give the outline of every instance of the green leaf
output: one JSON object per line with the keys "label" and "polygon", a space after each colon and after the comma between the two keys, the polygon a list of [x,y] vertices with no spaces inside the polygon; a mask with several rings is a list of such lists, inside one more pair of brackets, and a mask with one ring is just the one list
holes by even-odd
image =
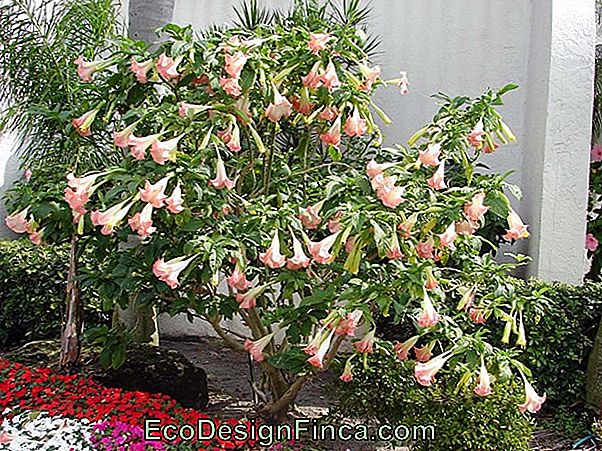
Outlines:
{"label": "green leaf", "polygon": [[307,363],[306,363],[308,356],[298,348],[294,348],[282,353],[272,356],[268,359],[268,363],[275,367],[294,374],[301,374],[307,367]]}

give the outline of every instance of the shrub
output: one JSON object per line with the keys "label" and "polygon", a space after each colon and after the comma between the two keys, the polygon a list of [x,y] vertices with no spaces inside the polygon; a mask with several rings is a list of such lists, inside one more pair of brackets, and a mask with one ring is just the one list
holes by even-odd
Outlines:
{"label": "shrub", "polygon": [[356,367],[352,381],[345,383],[339,380],[330,387],[336,390],[339,403],[335,410],[336,414],[365,419],[372,419],[385,423],[403,424],[409,427],[434,425],[435,429],[435,441],[418,441],[412,444],[412,450],[478,450],[483,451],[500,450],[513,451],[528,450],[534,422],[518,410],[517,404],[523,402],[522,386],[511,381],[493,383],[493,393],[486,397],[475,396],[471,391],[456,392],[456,385],[437,382],[427,389],[416,384],[413,373],[414,362],[401,362],[387,353],[374,353],[367,358],[367,365]]}
{"label": "shrub", "polygon": [[[24,341],[57,337],[60,333],[65,295],[68,254],[68,246],[35,246],[26,240],[0,241],[0,347],[9,347]],[[86,307],[86,316],[91,324],[107,323],[108,318],[102,314],[91,291],[83,294],[88,301]]]}

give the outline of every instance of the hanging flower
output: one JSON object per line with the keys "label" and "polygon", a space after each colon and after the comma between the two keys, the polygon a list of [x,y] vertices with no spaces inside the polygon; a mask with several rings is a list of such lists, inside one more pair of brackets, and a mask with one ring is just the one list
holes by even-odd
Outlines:
{"label": "hanging flower", "polygon": [[338,117],[339,117],[339,110],[335,107],[337,106],[327,106],[320,112],[318,116],[321,120],[325,121],[330,122],[334,120]]}
{"label": "hanging flower", "polygon": [[360,62],[359,67],[361,73],[365,79],[365,83],[359,88],[366,92],[371,90],[374,84],[381,74],[381,70],[380,66],[375,66],[371,68]]}
{"label": "hanging flower", "polygon": [[351,362],[351,358],[349,358],[346,362],[343,373],[340,377],[340,380],[347,383],[353,380],[353,373],[352,375],[353,370],[353,366]]}
{"label": "hanging flower", "polygon": [[399,259],[403,257],[403,254],[401,250],[399,240],[396,231],[394,231],[392,237],[391,241],[386,254],[386,257],[392,260]]}
{"label": "hanging flower", "polygon": [[156,63],[156,67],[157,71],[164,79],[168,80],[174,79],[179,77],[180,75],[177,70],[177,66],[179,65],[183,58],[182,56],[177,57],[175,60],[169,57],[163,52],[159,57]]}
{"label": "hanging flower", "polygon": [[423,346],[422,348],[414,347],[414,351],[416,358],[417,362],[422,362],[424,363],[429,361],[432,357],[432,350],[433,344]]}
{"label": "hanging flower", "polygon": [[236,301],[240,304],[240,308],[248,310],[255,307],[257,298],[259,296],[265,291],[268,285],[261,285],[263,286],[256,287],[249,290],[244,294],[240,292],[236,294]]}
{"label": "hanging flower", "polygon": [[147,136],[141,137],[137,137],[133,135],[129,138],[128,143],[130,147],[130,151],[133,157],[138,160],[144,160],[146,156],[146,150],[159,138],[160,134],[153,134]]}
{"label": "hanging flower", "polygon": [[441,154],[441,146],[438,142],[430,145],[425,149],[419,151],[419,160],[422,165],[427,166],[436,166],[440,165],[439,157]]}
{"label": "hanging flower", "polygon": [[388,163],[384,163],[378,164],[373,158],[367,165],[366,170],[367,176],[371,179],[378,175],[381,175],[386,170],[396,165],[397,164],[392,162]]}
{"label": "hanging flower", "polygon": [[237,265],[231,275],[227,278],[227,282],[230,287],[239,291],[244,291],[248,290],[250,284],[246,277],[244,271]]}
{"label": "hanging flower", "polygon": [[341,82],[340,82],[337,74],[336,69],[332,61],[330,61],[325,70],[321,73],[320,77],[323,84],[330,92],[332,92],[341,86]]}
{"label": "hanging flower", "polygon": [[418,325],[422,328],[426,328],[435,326],[440,320],[440,316],[435,309],[431,300],[427,293],[425,291],[424,298],[422,304],[423,311],[421,316],[418,321]]}
{"label": "hanging flower", "polygon": [[340,220],[342,217],[344,213],[341,211],[339,211],[328,221],[327,226],[328,230],[332,233],[336,233],[336,232],[340,231],[341,227]]}
{"label": "hanging flower", "polygon": [[306,116],[310,115],[315,105],[310,99],[308,89],[304,87],[301,91],[301,96],[296,96],[292,98],[291,102],[294,109],[299,113]]}
{"label": "hanging flower", "polygon": [[301,242],[300,242],[293,233],[292,237],[294,254],[292,258],[288,258],[286,263],[287,269],[292,270],[302,269],[308,267],[310,263],[310,259],[306,255],[303,250]]}
{"label": "hanging flower", "polygon": [[304,87],[312,89],[316,89],[322,85],[322,79],[320,73],[321,66],[321,62],[317,61],[314,65],[310,71],[306,76],[301,77],[302,83]]}
{"label": "hanging flower", "polygon": [[375,331],[374,329],[367,333],[361,341],[354,343],[354,347],[357,352],[367,354],[373,353],[373,348]]}
{"label": "hanging flower", "polygon": [[363,313],[361,310],[355,310],[352,312],[347,314],[345,318],[341,319],[337,326],[335,330],[335,334],[341,336],[347,336],[354,337],[356,329],[362,317]]}
{"label": "hanging flower", "polygon": [[408,219],[398,226],[398,228],[401,232],[401,236],[406,239],[411,237],[411,232],[417,221],[418,215],[417,213],[413,213]]}
{"label": "hanging flower", "polygon": [[335,38],[329,34],[325,33],[310,33],[310,39],[308,43],[309,48],[314,55],[318,55],[319,51],[324,50],[329,42]]}
{"label": "hanging flower", "polygon": [[260,362],[264,361],[265,357],[263,351],[272,340],[274,336],[274,333],[271,333],[255,341],[252,341],[248,339],[244,341],[244,349],[251,355],[251,359]]}
{"label": "hanging flower", "polygon": [[169,177],[164,177],[154,184],[152,184],[146,179],[144,189],[139,189],[140,199],[144,202],[146,202],[152,205],[153,207],[158,209],[164,206],[164,202],[167,198],[165,191],[167,184],[169,180]]}
{"label": "hanging flower", "polygon": [[184,210],[183,206],[183,202],[181,189],[179,183],[174,189],[171,195],[165,201],[166,206],[169,211],[174,214],[178,214]]}
{"label": "hanging flower", "polygon": [[24,171],[23,176],[26,182],[29,182],[31,179],[33,174],[30,168],[28,168]]}
{"label": "hanging flower", "polygon": [[320,369],[324,369],[324,363],[323,361],[330,347],[331,342],[334,331],[333,331],[323,340],[319,347],[317,352],[311,357],[306,361],[313,366]]}
{"label": "hanging flower", "polygon": [[468,236],[472,236],[478,228],[478,224],[471,220],[464,220],[455,224],[456,233],[459,235]]}
{"label": "hanging flower", "polygon": [[133,131],[137,124],[138,123],[133,123],[120,132],[114,131],[113,134],[113,141],[116,146],[122,148],[128,148]]}
{"label": "hanging flower", "polygon": [[366,133],[367,129],[366,120],[361,118],[359,111],[356,106],[352,116],[347,118],[344,128],[345,133],[350,137],[361,137]]}
{"label": "hanging flower", "polygon": [[335,242],[340,232],[337,232],[327,237],[319,242],[308,242],[308,248],[315,262],[321,264],[326,264],[331,263],[334,259],[334,255],[331,254],[331,249]]}
{"label": "hanging flower", "polygon": [[445,168],[445,161],[442,161],[433,176],[427,180],[427,184],[433,189],[438,190],[442,190],[447,188],[444,178],[445,178],[444,172]]}
{"label": "hanging flower", "polygon": [[326,145],[331,145],[338,148],[340,144],[341,136],[341,118],[339,115],[329,130],[325,133],[320,135],[321,141]]}
{"label": "hanging flower", "polygon": [[485,193],[481,192],[474,195],[471,201],[467,203],[464,207],[464,211],[468,219],[475,222],[479,221],[483,218],[485,214],[489,209],[489,207],[483,204],[485,197]]}
{"label": "hanging flower", "polygon": [[313,230],[317,228],[321,222],[321,218],[319,214],[322,207],[325,201],[321,201],[313,206],[309,206],[302,210],[299,216],[303,226],[307,229]]}
{"label": "hanging flower", "polygon": [[415,377],[420,385],[426,386],[430,386],[434,380],[435,376],[441,369],[445,364],[453,355],[449,350],[448,352],[440,355],[432,359],[425,363],[417,363],[415,367]]}
{"label": "hanging flower", "polygon": [[135,58],[132,58],[130,66],[130,70],[134,73],[135,77],[139,83],[144,84],[148,82],[147,74],[150,69],[154,66],[154,62],[150,59],[141,63],[137,62]]}
{"label": "hanging flower", "polygon": [[426,259],[434,259],[434,251],[433,240],[431,236],[427,241],[418,243],[416,246],[416,251],[419,257]]}
{"label": "hanging flower", "polygon": [[128,220],[128,223],[133,231],[137,233],[140,237],[145,237],[150,235],[156,231],[156,227],[153,227],[152,215],[153,209],[153,204],[147,203],[141,212],[137,212],[133,217]]}
{"label": "hanging flower", "polygon": [[270,121],[275,123],[280,121],[283,117],[287,117],[291,115],[292,111],[292,106],[290,102],[283,96],[280,93],[275,85],[273,85],[273,102],[269,104],[265,112],[265,115]]}
{"label": "hanging flower", "polygon": [[588,233],[586,236],[586,242],[585,246],[587,250],[591,252],[595,252],[597,249],[599,245],[599,241],[597,239],[592,233]]}
{"label": "hanging flower", "polygon": [[189,265],[191,261],[195,259],[196,255],[187,258],[183,256],[175,258],[166,262],[162,259],[157,259],[153,265],[153,273],[158,279],[166,283],[169,287],[173,289],[179,286],[178,275]]}
{"label": "hanging flower", "polygon": [[285,265],[286,261],[286,257],[280,253],[280,246],[279,235],[278,230],[276,230],[272,239],[270,247],[264,253],[260,253],[259,256],[260,261],[270,268],[275,269],[280,268]]}
{"label": "hanging flower", "polygon": [[94,109],[85,113],[81,116],[77,118],[72,120],[72,124],[80,136],[85,137],[93,135],[90,128],[95,119],[99,109]]}
{"label": "hanging flower", "polygon": [[216,178],[209,181],[210,185],[217,189],[224,189],[222,188],[231,189],[235,186],[235,182],[229,179],[227,175],[224,163],[221,157],[218,152],[216,167]]}
{"label": "hanging flower", "polygon": [[209,109],[206,105],[201,105],[184,102],[180,102],[178,105],[178,115],[183,118],[188,117],[193,117],[197,114],[201,112],[206,111]]}
{"label": "hanging flower", "polygon": [[415,345],[419,338],[418,336],[415,336],[402,343],[396,343],[394,347],[394,351],[396,355],[399,360],[404,361],[408,359],[410,349]]}
{"label": "hanging flower", "polygon": [[153,140],[151,146],[151,155],[156,164],[164,165],[168,161],[175,161],[178,142],[179,142],[183,135],[176,137],[171,139],[167,141],[161,141],[158,139]]}
{"label": "hanging flower", "polygon": [[90,217],[94,226],[103,226],[100,232],[104,235],[109,235],[113,233],[115,228],[126,216],[132,205],[131,203],[125,205],[127,201],[121,203],[114,206],[103,212],[97,210],[92,212]]}
{"label": "hanging flower", "polygon": [[425,272],[426,272],[426,280],[425,285],[424,285],[427,290],[432,290],[438,287],[439,286],[439,282],[437,280],[434,276],[432,270],[432,268],[428,267]]}
{"label": "hanging flower", "polygon": [[233,54],[225,54],[225,70],[231,78],[235,79],[239,79],[243,69],[248,59],[247,55],[240,51],[238,51]]}
{"label": "hanging flower", "polygon": [[5,223],[9,229],[16,233],[20,234],[25,233],[30,225],[31,221],[28,221],[27,218],[28,212],[30,207],[28,205],[24,210],[5,217]]}
{"label": "hanging flower", "polygon": [[78,67],[77,71],[78,75],[82,81],[87,82],[91,82],[93,78],[93,74],[104,66],[105,62],[103,61],[93,61],[89,62],[85,60],[84,56],[79,56],[74,62]]}
{"label": "hanging flower", "polygon": [[240,135],[240,130],[236,122],[235,122],[232,129],[232,134],[231,132],[230,138],[227,143],[227,146],[231,152],[238,152],[241,150]]}
{"label": "hanging flower", "polygon": [[406,71],[400,71],[400,76],[397,80],[397,85],[401,94],[404,95],[408,93],[409,91],[409,82]]}
{"label": "hanging flower", "polygon": [[527,230],[528,226],[523,223],[520,217],[513,209],[510,209],[507,219],[509,227],[506,233],[503,237],[506,241],[518,240],[529,237],[529,233]]}
{"label": "hanging flower", "polygon": [[391,208],[395,208],[400,205],[403,201],[404,188],[395,185],[396,178],[392,177],[384,177],[383,181],[377,189],[377,196],[386,207]]}
{"label": "hanging flower", "polygon": [[526,399],[522,405],[518,405],[521,412],[529,411],[529,412],[534,414],[538,412],[543,404],[546,400],[546,394],[540,397],[536,392],[532,386],[523,376],[524,381],[525,385]]}
{"label": "hanging flower", "polygon": [[469,316],[473,323],[476,324],[480,324],[482,325],[486,323],[486,319],[482,310],[477,308],[472,307],[469,311]]}
{"label": "hanging flower", "polygon": [[455,224],[452,222],[443,233],[439,235],[440,242],[442,247],[448,247],[453,250],[455,250],[455,241],[458,236],[456,232]]}
{"label": "hanging flower", "polygon": [[486,368],[483,359],[481,362],[481,367],[477,385],[474,390],[474,393],[480,396],[485,397],[492,393],[490,382],[490,376]]}
{"label": "hanging flower", "polygon": [[223,90],[230,96],[235,98],[240,96],[242,93],[242,89],[239,83],[239,79],[233,78],[228,78],[220,77],[219,83]]}

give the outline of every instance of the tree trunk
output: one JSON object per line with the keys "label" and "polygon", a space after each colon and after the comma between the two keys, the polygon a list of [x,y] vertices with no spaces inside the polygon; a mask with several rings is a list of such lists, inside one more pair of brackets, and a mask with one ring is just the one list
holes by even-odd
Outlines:
{"label": "tree trunk", "polygon": [[60,368],[64,371],[71,373],[77,370],[81,349],[81,337],[83,330],[83,306],[81,303],[79,284],[76,278],[78,271],[78,236],[74,233],[71,238],[71,242],[66,298],[66,303],[65,318],[61,338]]}
{"label": "tree trunk", "polygon": [[587,403],[599,412],[602,407],[602,321],[589,359],[587,385]]}

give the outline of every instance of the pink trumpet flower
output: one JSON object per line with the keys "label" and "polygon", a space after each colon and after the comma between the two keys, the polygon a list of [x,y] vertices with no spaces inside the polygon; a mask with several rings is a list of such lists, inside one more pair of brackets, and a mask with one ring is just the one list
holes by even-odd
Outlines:
{"label": "pink trumpet flower", "polygon": [[292,258],[288,258],[286,265],[287,269],[291,270],[295,270],[307,268],[310,264],[310,260],[304,252],[301,242],[293,235],[292,237],[294,254]]}
{"label": "pink trumpet flower", "polygon": [[239,97],[242,93],[242,89],[239,83],[239,79],[233,78],[228,78],[220,77],[219,83],[223,90],[230,96],[234,98]]}
{"label": "pink trumpet flower", "polygon": [[5,223],[9,229],[16,233],[20,234],[25,233],[28,229],[32,221],[28,221],[27,218],[28,212],[30,207],[28,205],[24,210],[5,217]]}
{"label": "pink trumpet flower", "polygon": [[114,206],[103,212],[96,210],[91,213],[91,220],[94,226],[103,226],[100,232],[104,235],[109,235],[113,233],[115,228],[126,216],[132,205],[132,203],[125,205],[127,201],[121,203]]}
{"label": "pink trumpet flower", "polygon": [[418,325],[423,328],[433,327],[439,322],[440,316],[435,309],[433,304],[430,298],[425,291],[424,298],[422,304],[423,310],[422,314],[418,321]]}
{"label": "pink trumpet flower", "polygon": [[473,130],[469,133],[467,137],[469,144],[473,147],[478,150],[483,147],[485,134],[483,127],[483,123],[480,119],[479,121],[475,126]]}
{"label": "pink trumpet flower", "polygon": [[286,261],[286,257],[280,253],[280,246],[279,235],[278,230],[276,230],[272,239],[270,247],[267,249],[265,253],[260,253],[259,256],[260,261],[270,268],[275,269],[280,268],[285,265]]}
{"label": "pink trumpet flower", "polygon": [[399,259],[403,257],[403,254],[400,247],[398,236],[396,231],[394,231],[389,249],[387,250],[386,257],[392,260]]}
{"label": "pink trumpet flower", "polygon": [[363,313],[361,310],[355,310],[352,312],[347,314],[345,318],[341,319],[337,326],[335,330],[335,334],[341,336],[347,336],[354,337],[356,329],[362,317]]}
{"label": "pink trumpet flower", "polygon": [[545,392],[543,396],[539,396],[534,389],[530,383],[524,378],[526,397],[525,401],[522,405],[518,405],[521,412],[529,411],[529,412],[534,414],[538,412],[545,401],[547,397]]}
{"label": "pink trumpet flower", "polygon": [[455,224],[456,232],[459,235],[468,236],[472,236],[478,228],[478,224],[471,220],[464,220]]}
{"label": "pink trumpet flower", "polygon": [[[376,192],[378,198],[386,207],[391,208],[395,208],[400,205],[403,201],[404,188],[399,186],[395,186],[395,177],[383,177],[382,182],[378,186]],[[374,185],[376,180],[378,176],[372,179]]]}
{"label": "pink trumpet flower", "polygon": [[432,177],[427,180],[428,185],[433,189],[438,190],[442,190],[447,188],[445,181],[445,176],[444,172],[445,168],[445,163],[446,162],[442,161],[439,166],[437,170]]}
{"label": "pink trumpet flower", "polygon": [[318,55],[319,51],[326,49],[328,43],[335,38],[329,34],[325,33],[310,33],[310,39],[308,43],[309,48],[314,55]]}
{"label": "pink trumpet flower", "polygon": [[208,110],[208,106],[204,105],[193,104],[185,102],[180,102],[178,105],[178,115],[183,118],[187,117],[192,117],[201,112]]}
{"label": "pink trumpet flower", "polygon": [[522,220],[518,214],[511,208],[507,219],[509,227],[506,233],[503,237],[506,241],[518,240],[529,237],[528,226],[524,224]]}
{"label": "pink trumpet flower", "polygon": [[151,204],[154,208],[158,209],[164,206],[164,203],[167,198],[165,191],[169,178],[170,177],[165,177],[160,180],[154,184],[152,184],[146,179],[144,189],[139,189],[140,198],[142,201]]}
{"label": "pink trumpet flower", "polygon": [[309,242],[308,245],[309,250],[315,262],[321,264],[327,264],[333,261],[335,256],[330,253],[331,249],[335,242],[340,232],[338,232],[331,235],[319,242]]}
{"label": "pink trumpet flower", "polygon": [[367,176],[371,179],[379,175],[383,174],[384,171],[396,165],[396,163],[384,163],[378,164],[373,158],[367,165],[366,170]]}
{"label": "pink trumpet flower", "polygon": [[399,88],[400,94],[404,95],[408,93],[409,91],[409,84],[410,84],[408,79],[407,72],[405,71],[401,71],[400,74],[400,78],[397,79],[396,84]]}
{"label": "pink trumpet flower", "polygon": [[153,159],[157,164],[164,165],[168,161],[175,161],[177,148],[178,143],[182,137],[182,135],[171,139],[167,141],[161,141],[156,139],[152,142],[151,149],[151,155]]}
{"label": "pink trumpet flower", "polygon": [[164,79],[168,80],[174,79],[179,77],[180,75],[177,70],[177,66],[179,65],[183,58],[182,56],[177,57],[175,60],[169,57],[163,52],[159,57],[156,63],[156,67],[157,71]]}
{"label": "pink trumpet flower", "polygon": [[79,56],[74,62],[78,67],[77,71],[78,75],[82,81],[87,82],[91,82],[93,78],[93,74],[100,69],[101,69],[105,62],[103,61],[93,61],[89,62],[85,60],[84,56]]}
{"label": "pink trumpet flower", "polygon": [[273,86],[273,101],[267,108],[265,112],[265,116],[271,121],[275,123],[280,121],[283,117],[287,117],[291,115],[292,111],[292,105],[285,97],[281,95],[276,86]]}
{"label": "pink trumpet flower", "polygon": [[417,363],[415,367],[415,377],[420,385],[426,386],[430,386],[434,380],[435,376],[437,373],[453,355],[449,350],[448,352],[440,355],[424,363]]}
{"label": "pink trumpet flower", "polygon": [[341,138],[341,118],[339,115],[329,130],[325,133],[320,135],[321,141],[326,145],[331,145],[337,148],[340,144]]}
{"label": "pink trumpet flower", "polygon": [[456,232],[455,224],[452,222],[443,233],[439,235],[440,241],[442,247],[448,247],[453,250],[455,249],[455,241],[458,236]]}
{"label": "pink trumpet flower", "polygon": [[137,212],[132,218],[128,219],[128,223],[133,231],[135,231],[138,235],[142,237],[146,237],[150,235],[156,231],[156,229],[153,225],[152,217],[153,207],[150,203],[147,203],[141,212]]}
{"label": "pink trumpet flower", "polygon": [[97,108],[92,110],[88,111],[81,116],[77,118],[72,120],[72,124],[80,136],[86,137],[92,135],[90,128],[95,119],[97,114],[99,110]]}
{"label": "pink trumpet flower", "polygon": [[165,201],[166,207],[171,213],[176,214],[180,213],[184,210],[183,205],[182,192],[179,183],[174,189],[169,197]]}
{"label": "pink trumpet flower", "polygon": [[122,148],[128,148],[133,132],[133,131],[137,124],[133,123],[121,131],[120,132],[114,131],[113,134],[113,141],[116,146]]}
{"label": "pink trumpet flower", "polygon": [[227,143],[227,146],[231,152],[238,152],[241,150],[240,137],[240,130],[237,124],[235,123],[233,127],[232,132],[230,136],[230,138]]}
{"label": "pink trumpet flower", "polygon": [[490,395],[492,392],[490,378],[490,376],[485,366],[484,360],[481,364],[480,372],[477,385],[474,390],[474,393],[480,396],[484,397]]}
{"label": "pink trumpet flower", "polygon": [[355,350],[359,353],[369,354],[373,353],[373,349],[375,330],[373,329],[363,337],[361,341],[353,343]]}
{"label": "pink trumpet flower", "polygon": [[234,188],[235,182],[229,179],[227,175],[224,163],[222,159],[218,154],[216,166],[216,178],[209,181],[210,185],[217,189],[222,189],[226,188],[227,190]]}
{"label": "pink trumpet flower", "polygon": [[416,343],[420,337],[415,336],[402,343],[397,343],[394,347],[394,351],[396,355],[399,360],[403,361],[407,360],[409,356],[409,352]]}
{"label": "pink trumpet flower", "polygon": [[147,74],[150,69],[154,66],[153,60],[148,60],[140,63],[135,60],[137,59],[132,58],[130,66],[130,70],[134,73],[135,77],[139,83],[144,84],[148,82]]}
{"label": "pink trumpet flower", "polygon": [[320,112],[318,116],[321,120],[330,122],[334,120],[339,116],[339,112],[337,108],[334,106],[329,106],[327,107],[326,107]]}
{"label": "pink trumpet flower", "polygon": [[344,128],[345,133],[350,137],[361,137],[366,133],[367,129],[366,120],[361,118],[358,108],[355,108],[352,116],[347,118]]}
{"label": "pink trumpet flower", "polygon": [[464,205],[464,211],[468,219],[472,221],[476,222],[482,219],[485,214],[489,209],[489,207],[483,204],[486,194],[481,192],[474,195],[471,201]]}
{"label": "pink trumpet flower", "polygon": [[191,261],[195,259],[196,255],[189,257],[183,256],[175,258],[166,262],[162,259],[157,259],[153,265],[153,273],[158,279],[166,283],[169,287],[173,289],[179,286],[178,275],[189,265]]}
{"label": "pink trumpet flower", "polygon": [[236,293],[236,301],[240,304],[240,308],[248,310],[255,307],[257,298],[259,296],[264,292],[268,285],[264,285],[262,286],[256,287],[249,290],[245,293]]}
{"label": "pink trumpet flower", "polygon": [[319,347],[316,353],[306,361],[313,366],[320,369],[324,369],[324,363],[323,361],[330,347],[331,342],[334,332],[333,330],[322,342]]}
{"label": "pink trumpet flower", "polygon": [[231,78],[235,79],[239,79],[243,69],[248,59],[245,53],[238,51],[233,54],[226,53],[225,58],[225,71]]}
{"label": "pink trumpet flower", "polygon": [[244,291],[248,290],[250,284],[246,277],[246,276],[242,269],[237,265],[231,275],[227,278],[227,282],[230,287],[239,291]]}
{"label": "pink trumpet flower", "polygon": [[422,165],[427,166],[436,166],[440,165],[439,157],[441,154],[441,146],[438,142],[430,145],[424,150],[419,150],[419,160]]}
{"label": "pink trumpet flower", "polygon": [[432,344],[430,345],[426,345],[422,347],[418,348],[419,347],[414,347],[414,351],[416,358],[417,362],[422,362],[424,363],[429,361],[432,357]]}
{"label": "pink trumpet flower", "polygon": [[364,91],[370,91],[374,84],[381,74],[381,70],[380,66],[375,66],[371,68],[363,64],[359,64],[359,68],[366,81],[360,88]]}
{"label": "pink trumpet flower", "polygon": [[33,244],[37,246],[41,245],[43,241],[44,228],[40,230],[36,231],[31,231],[33,232],[29,233],[28,237]]}
{"label": "pink trumpet flower", "polygon": [[24,171],[23,176],[26,182],[29,182],[31,179],[33,174],[30,168],[28,168]]}
{"label": "pink trumpet flower", "polygon": [[481,325],[486,323],[486,319],[482,310],[473,307],[469,309],[469,316],[473,323],[476,324],[481,324]]}
{"label": "pink trumpet flower", "polygon": [[244,341],[244,349],[251,355],[251,359],[255,361],[260,362],[264,361],[265,357],[263,353],[264,350],[271,341],[273,339],[274,333],[271,333],[255,341],[252,341],[248,339]]}
{"label": "pink trumpet flower", "polygon": [[340,377],[340,380],[344,382],[349,382],[353,380],[353,366],[351,362],[351,358],[346,361],[346,362],[343,373]]}
{"label": "pink trumpet flower", "polygon": [[439,283],[433,274],[432,269],[430,267],[426,269],[426,277],[425,288],[428,290],[432,290],[438,287]]}
{"label": "pink trumpet flower", "polygon": [[155,134],[142,137],[137,137],[132,134],[128,140],[128,144],[130,147],[130,151],[133,157],[138,160],[144,160],[146,156],[146,150],[159,138],[160,134]]}
{"label": "pink trumpet flower", "polygon": [[306,207],[299,215],[299,217],[304,227],[311,230],[317,228],[321,222],[322,219],[319,214],[324,202],[322,201],[314,205]]}
{"label": "pink trumpet flower", "polygon": [[332,61],[330,61],[325,70],[321,73],[320,77],[323,84],[330,92],[332,92],[337,89],[341,86],[341,82],[340,82],[337,74],[336,69]]}
{"label": "pink trumpet flower", "polygon": [[310,71],[306,76],[301,77],[302,83],[304,87],[312,89],[316,89],[322,85],[322,79],[320,73],[321,62],[316,62]]}

